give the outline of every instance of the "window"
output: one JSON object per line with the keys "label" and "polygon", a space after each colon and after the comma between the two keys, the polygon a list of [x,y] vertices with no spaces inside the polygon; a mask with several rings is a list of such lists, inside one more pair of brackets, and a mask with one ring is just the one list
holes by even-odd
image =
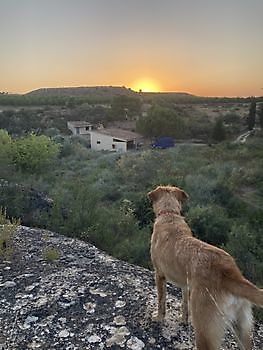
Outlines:
{"label": "window", "polygon": [[112,149],[116,149],[116,145],[114,144],[112,144]]}
{"label": "window", "polygon": [[97,140],[97,144],[101,144],[101,141]]}

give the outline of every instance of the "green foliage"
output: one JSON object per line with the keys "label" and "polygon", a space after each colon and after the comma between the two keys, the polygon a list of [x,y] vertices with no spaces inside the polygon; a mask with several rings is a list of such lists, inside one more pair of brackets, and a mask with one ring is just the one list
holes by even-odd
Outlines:
{"label": "green foliage", "polygon": [[43,135],[39,136],[33,134],[28,136],[14,141],[13,144],[12,156],[13,162],[17,168],[23,171],[28,172],[39,172],[53,163],[58,156],[59,152],[59,145],[54,142],[48,137]]}
{"label": "green foliage", "polygon": [[111,104],[111,110],[109,116],[110,120],[124,120],[131,117],[135,116],[139,114],[141,109],[141,102],[139,98],[135,97],[131,97],[123,95],[119,95],[121,96],[114,97]]}
{"label": "green foliage", "polygon": [[253,97],[252,96],[249,111],[249,116],[248,114],[247,122],[248,130],[253,130],[254,126],[255,126],[256,110],[256,99]]}
{"label": "green foliage", "polygon": [[0,129],[0,164],[6,165],[7,163],[11,163],[11,159],[10,159],[12,151],[12,140],[10,136],[7,131]]}
{"label": "green foliage", "polygon": [[178,117],[176,113],[173,109],[162,107],[156,106],[151,108],[146,116],[138,120],[136,127],[138,132],[144,135],[144,136],[152,138],[162,136],[183,137],[185,128],[185,124],[182,118]]}
{"label": "green foliage", "polygon": [[259,120],[259,124],[262,131],[263,129],[263,102],[262,104],[261,102],[260,107],[258,114]]}
{"label": "green foliage", "polygon": [[7,259],[11,257],[13,253],[13,241],[15,233],[19,225],[19,220],[13,219],[12,220],[8,219],[6,214],[6,210],[2,208],[0,208],[0,257]]}
{"label": "green foliage", "polygon": [[[198,237],[209,242],[223,247],[234,255],[245,274],[256,282],[261,283],[262,242],[260,234],[263,222],[263,177],[262,173],[263,163],[263,139],[255,136],[242,145],[227,143],[218,143],[214,147],[178,145],[170,150],[147,150],[122,154],[92,151],[78,138],[56,136],[56,142],[62,145],[62,151],[58,160],[52,167],[45,167],[41,173],[17,172],[0,168],[0,177],[9,181],[13,187],[4,186],[6,181],[0,182],[0,205],[8,208],[8,215],[19,217],[24,212],[23,221],[28,225],[41,227],[86,240],[113,255],[144,266],[149,266],[149,242],[154,217],[150,203],[145,194],[157,185],[164,184],[176,185],[183,188],[191,197],[184,207],[184,215]],[[35,208],[35,201],[30,187],[35,188],[53,199],[52,210],[49,205]],[[247,253],[253,266],[250,270],[246,262]],[[9,141],[10,137],[5,134],[3,138]],[[237,242],[240,236],[243,242]]]}
{"label": "green foliage", "polygon": [[228,217],[223,208],[217,205],[210,204],[210,205],[199,207],[201,206],[196,206],[191,208],[187,214],[187,220],[196,236],[200,239],[214,245],[221,246],[226,244],[228,239],[228,235],[231,227],[231,222]]}
{"label": "green foliage", "polygon": [[59,259],[60,257],[60,252],[55,248],[49,247],[44,250],[43,255],[44,259],[50,262],[53,262]]}
{"label": "green foliage", "polygon": [[263,239],[261,230],[255,230],[249,225],[247,223],[243,224],[237,224],[232,225],[231,231],[229,235],[229,240],[225,248],[235,257],[240,268],[247,278],[251,280],[260,285],[263,285],[263,263],[262,259],[263,253]]}
{"label": "green foliage", "polygon": [[224,141],[226,138],[226,130],[224,126],[223,121],[220,117],[215,123],[214,127],[212,131],[212,139],[217,142]]}
{"label": "green foliage", "polygon": [[16,95],[0,94],[0,105],[3,106],[65,106],[69,105],[70,107],[73,105],[79,105],[85,103],[90,103],[92,104],[106,102],[110,99],[97,96],[96,97],[82,96],[73,96],[59,95],[48,96],[20,95]]}

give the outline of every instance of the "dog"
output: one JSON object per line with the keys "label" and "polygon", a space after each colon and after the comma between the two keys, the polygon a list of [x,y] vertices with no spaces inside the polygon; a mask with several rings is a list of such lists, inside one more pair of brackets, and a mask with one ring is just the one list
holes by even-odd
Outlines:
{"label": "dog", "polygon": [[159,186],[147,195],[151,201],[156,218],[151,239],[151,257],[154,268],[158,299],[158,309],[154,316],[154,320],[160,322],[164,320],[166,309],[166,281],[170,281],[182,289],[183,300],[182,307],[182,322],[188,323],[188,311],[189,309],[195,333],[196,345],[198,350],[212,350],[219,349],[226,328],[230,327],[235,332],[241,349],[252,350],[252,331],[253,325],[252,304],[263,307],[263,289],[258,288],[243,276],[232,257],[223,250],[199,240],[193,236],[190,228],[181,214],[182,203],[189,197],[186,193],[178,187],[170,186]]}

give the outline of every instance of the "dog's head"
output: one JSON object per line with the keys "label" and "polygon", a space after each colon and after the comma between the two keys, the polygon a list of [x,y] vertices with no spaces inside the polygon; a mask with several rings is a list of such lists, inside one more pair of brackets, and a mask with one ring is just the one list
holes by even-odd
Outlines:
{"label": "dog's head", "polygon": [[182,204],[188,197],[187,193],[179,188],[174,186],[158,186],[157,188],[147,194],[149,199],[151,200],[156,217],[157,216],[162,212],[167,211],[173,212],[179,215],[180,215]]}

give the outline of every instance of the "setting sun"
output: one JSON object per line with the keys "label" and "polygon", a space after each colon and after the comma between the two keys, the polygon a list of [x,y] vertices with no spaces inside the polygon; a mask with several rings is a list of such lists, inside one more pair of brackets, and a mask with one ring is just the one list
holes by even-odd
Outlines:
{"label": "setting sun", "polygon": [[135,81],[131,84],[131,88],[136,91],[149,92],[158,92],[161,90],[160,85],[156,80],[148,78],[143,78]]}

